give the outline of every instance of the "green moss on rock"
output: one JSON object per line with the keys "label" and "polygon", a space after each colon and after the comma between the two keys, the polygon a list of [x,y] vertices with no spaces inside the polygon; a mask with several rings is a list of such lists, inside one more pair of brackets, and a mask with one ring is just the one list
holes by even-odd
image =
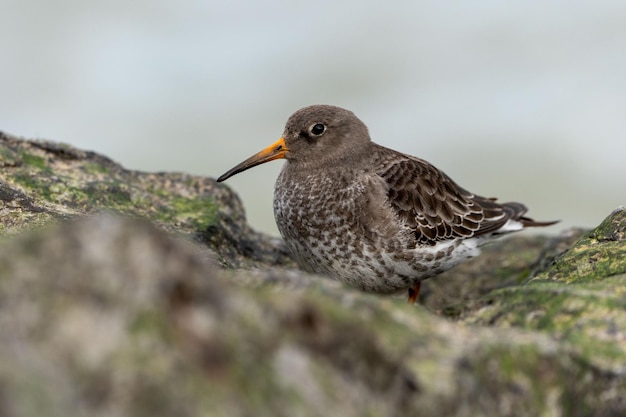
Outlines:
{"label": "green moss on rock", "polygon": [[[51,142],[21,140],[0,133],[0,234],[13,234],[39,224],[62,223],[56,227],[0,241],[0,324],[4,323],[0,348],[0,409],[8,415],[96,415],[113,410],[121,415],[233,416],[388,415],[617,416],[626,414],[626,276],[624,269],[624,209],[615,211],[603,224],[580,239],[578,233],[563,237],[521,236],[492,244],[476,259],[424,283],[421,306],[407,305],[404,299],[364,294],[327,279],[278,266],[291,265],[281,242],[254,232],[247,226],[241,202],[231,190],[207,178],[174,173],[145,173],[127,170],[103,156]],[[105,215],[88,215],[101,211],[129,214],[133,218]],[[59,220],[85,216],[90,218],[72,223]],[[227,273],[206,258],[231,268]]]}
{"label": "green moss on rock", "polygon": [[177,173],[149,173],[127,170],[104,156],[55,142],[22,140],[0,132],[0,202],[4,210],[0,219],[0,233],[11,234],[57,219],[64,219],[104,211],[112,211],[146,219],[170,232],[202,241],[216,252],[225,266],[257,265],[262,263],[287,264],[291,261],[284,245],[278,239],[271,239],[250,229],[246,222],[241,200],[227,187],[216,183],[213,179]]}
{"label": "green moss on rock", "polygon": [[[545,334],[576,356],[569,369],[571,378],[580,382],[580,386],[567,393],[552,393],[560,397],[566,407],[560,410],[567,415],[585,415],[596,414],[601,410],[607,410],[608,415],[618,415],[624,412],[625,404],[621,401],[619,392],[625,392],[626,358],[626,296],[626,263],[625,248],[626,212],[621,208],[616,210],[595,229],[583,235],[571,248],[560,254],[550,266],[523,286],[516,285],[492,291],[480,298],[471,301],[462,315],[462,322],[473,325],[518,329]],[[612,402],[606,407],[602,402],[584,405],[579,401],[580,389],[587,384],[587,389],[594,390],[593,381],[598,378],[595,369],[613,376],[618,386],[611,393]],[[523,358],[515,356],[514,360],[501,364],[519,369],[523,364]],[[541,389],[536,394],[540,404],[550,402],[550,396],[545,397],[545,390]],[[547,385],[552,386],[562,386],[569,382],[561,377]],[[544,373],[538,368],[530,373],[540,378]],[[541,383],[535,378],[532,383]],[[552,414],[546,408],[545,413]]]}
{"label": "green moss on rock", "polygon": [[52,172],[46,161],[44,157],[27,152],[20,152],[20,158],[24,165],[48,172]]}
{"label": "green moss on rock", "polygon": [[535,283],[543,281],[559,281],[567,284],[592,282],[604,279],[617,274],[626,273],[626,212],[625,208],[618,208],[596,228],[584,236],[573,247],[558,258],[552,267],[545,272],[533,278],[531,282]]}

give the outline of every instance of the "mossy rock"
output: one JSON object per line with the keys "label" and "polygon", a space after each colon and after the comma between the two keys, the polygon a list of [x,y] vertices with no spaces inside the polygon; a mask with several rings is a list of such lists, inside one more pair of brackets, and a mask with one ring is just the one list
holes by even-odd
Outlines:
{"label": "mossy rock", "polygon": [[603,280],[614,275],[626,273],[626,209],[618,208],[597,227],[585,235],[568,251],[562,255],[548,271],[533,277],[532,282],[556,281],[567,284],[580,283],[590,283]]}
{"label": "mossy rock", "polygon": [[237,195],[228,188],[209,178],[178,173],[150,173],[128,170],[104,156],[50,141],[25,140],[0,132],[0,203],[3,214],[0,218],[0,234],[10,235],[59,220],[73,218],[102,211],[110,211],[146,219],[165,230],[205,243],[225,266],[293,265],[284,244],[279,240],[268,237],[251,229],[246,222],[244,209]]}
{"label": "mossy rock", "polygon": [[0,388],[0,408],[6,416],[70,415],[101,416],[115,408],[117,415],[238,416],[314,416],[327,415],[360,416],[447,415],[553,416],[621,415],[626,409],[622,401],[626,380],[605,362],[590,363],[573,340],[565,343],[548,332],[493,326],[478,326],[449,321],[399,299],[367,295],[326,279],[295,271],[232,271],[227,274],[203,256],[201,247],[169,236],[145,222],[103,215],[8,239],[0,244]]}
{"label": "mossy rock", "polygon": [[52,142],[23,140],[0,133],[0,284],[0,415],[5,416],[73,415],[284,416],[399,416],[410,415],[483,416],[626,416],[626,273],[624,257],[624,209],[617,210],[591,233],[574,230],[558,236],[517,236],[486,246],[483,255],[424,283],[419,306],[408,305],[403,298],[369,295],[297,269],[281,241],[256,232],[247,225],[239,198],[228,188],[211,179],[177,173],[145,173],[127,170],[105,157]]}
{"label": "mossy rock", "polygon": [[556,339],[564,342],[581,355],[581,359],[594,366],[615,375],[625,375],[626,369],[626,291],[626,210],[621,208],[616,210],[596,228],[586,234],[567,251],[559,256],[549,268],[531,279],[524,286],[515,286],[494,291],[475,302],[472,311],[463,319],[467,323],[504,327],[516,327],[543,332]]}

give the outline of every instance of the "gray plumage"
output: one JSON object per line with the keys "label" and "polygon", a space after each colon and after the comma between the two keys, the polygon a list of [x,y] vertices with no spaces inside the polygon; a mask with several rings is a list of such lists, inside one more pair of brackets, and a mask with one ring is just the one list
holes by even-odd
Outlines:
{"label": "gray plumage", "polygon": [[372,142],[366,127],[352,112],[335,106],[317,105],[304,108],[293,114],[288,120],[281,140],[233,168],[217,180],[221,181],[257,164],[280,158],[288,159],[276,182],[274,193],[274,214],[279,231],[300,265],[310,271],[327,275],[369,292],[390,293],[413,288],[410,299],[414,301],[421,281],[438,274],[480,253],[479,246],[498,235],[515,231],[531,226],[546,226],[555,222],[536,222],[524,216],[527,210],[522,203],[499,203],[494,199],[474,195],[458,185],[444,173],[424,160],[386,148]]}

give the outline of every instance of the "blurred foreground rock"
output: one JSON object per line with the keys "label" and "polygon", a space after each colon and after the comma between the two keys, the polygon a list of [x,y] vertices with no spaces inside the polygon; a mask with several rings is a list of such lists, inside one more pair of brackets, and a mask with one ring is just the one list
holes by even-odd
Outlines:
{"label": "blurred foreground rock", "polygon": [[518,236],[493,244],[478,258],[424,284],[421,306],[408,306],[403,298],[375,297],[297,270],[280,241],[250,230],[240,203],[232,191],[207,178],[165,173],[152,174],[128,171],[103,156],[50,142],[24,141],[0,133],[0,261],[0,416],[252,416],[479,416],[626,416],[626,210],[617,209],[596,229],[585,234],[574,230],[557,237]]}

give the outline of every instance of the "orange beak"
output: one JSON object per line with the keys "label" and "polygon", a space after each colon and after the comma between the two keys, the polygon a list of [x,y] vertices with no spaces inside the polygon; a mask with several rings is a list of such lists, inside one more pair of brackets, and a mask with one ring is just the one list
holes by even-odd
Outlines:
{"label": "orange beak", "polygon": [[231,169],[217,179],[217,182],[221,182],[237,174],[255,166],[277,159],[283,159],[288,151],[288,150],[285,144],[284,138],[281,137],[278,141],[242,162]]}

